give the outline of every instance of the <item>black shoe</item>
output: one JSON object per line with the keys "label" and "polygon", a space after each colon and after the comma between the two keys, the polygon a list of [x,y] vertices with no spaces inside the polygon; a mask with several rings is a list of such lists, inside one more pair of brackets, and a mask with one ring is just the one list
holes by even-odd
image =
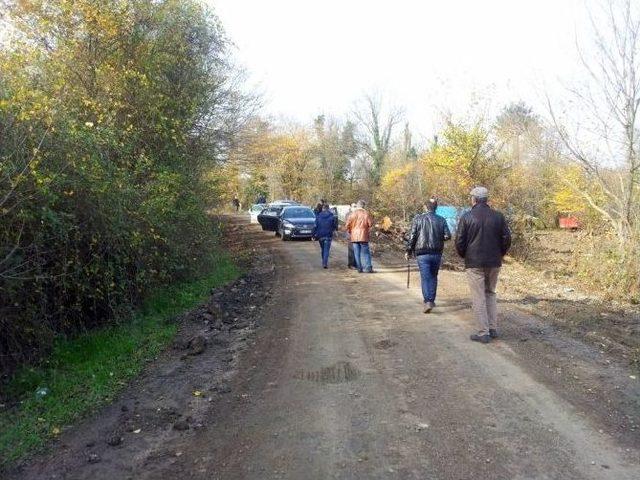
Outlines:
{"label": "black shoe", "polygon": [[329,267],[325,265],[324,264],[323,268],[326,269]]}
{"label": "black shoe", "polygon": [[370,270],[365,271],[365,273],[376,273],[375,270],[372,269]]}
{"label": "black shoe", "polygon": [[363,273],[363,270],[361,269],[356,270],[359,272],[357,273]]}
{"label": "black shoe", "polygon": [[469,337],[472,341],[476,341],[484,344],[488,344],[490,341],[490,336],[488,335],[481,335],[473,334]]}
{"label": "black shoe", "polygon": [[498,333],[496,329],[489,329],[489,335],[491,339],[495,339],[498,338]]}

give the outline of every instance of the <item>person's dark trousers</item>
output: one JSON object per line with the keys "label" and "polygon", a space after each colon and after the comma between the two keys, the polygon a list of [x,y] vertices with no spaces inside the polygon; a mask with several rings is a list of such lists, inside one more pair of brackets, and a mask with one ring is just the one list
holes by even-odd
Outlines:
{"label": "person's dark trousers", "polygon": [[348,242],[348,268],[357,268],[357,264],[356,266],[354,251],[352,242]]}
{"label": "person's dark trousers", "polygon": [[332,238],[330,237],[319,238],[319,243],[321,248],[321,252],[322,262],[323,267],[328,267],[329,255],[331,246]]}
{"label": "person's dark trousers", "polygon": [[372,270],[372,264],[370,251],[368,242],[352,242],[353,246],[356,265],[358,271],[371,272]]}
{"label": "person's dark trousers", "polygon": [[416,256],[418,266],[420,271],[422,292],[424,302],[435,302],[437,287],[437,278],[442,258],[442,254],[425,254]]}

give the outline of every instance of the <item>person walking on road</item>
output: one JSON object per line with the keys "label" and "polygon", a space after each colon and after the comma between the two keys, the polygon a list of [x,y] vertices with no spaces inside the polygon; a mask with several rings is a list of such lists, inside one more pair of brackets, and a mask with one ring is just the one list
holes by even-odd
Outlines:
{"label": "person walking on road", "polygon": [[319,215],[323,210],[324,205],[328,205],[328,201],[327,203],[325,199],[320,199],[320,200],[316,205],[313,210],[316,215]]}
{"label": "person walking on road", "polygon": [[325,203],[322,208],[322,211],[316,216],[315,227],[313,233],[313,237],[319,241],[321,252],[322,264],[323,268],[327,269],[333,233],[336,229],[337,225],[337,219],[329,209],[329,205]]}
{"label": "person walking on road", "polygon": [[232,203],[235,209],[236,213],[238,213],[240,208],[240,201],[236,195],[233,200]]}
{"label": "person walking on road", "polygon": [[511,245],[511,234],[504,216],[499,212],[493,209],[487,204],[488,196],[488,191],[485,187],[477,186],[470,192],[472,209],[463,215],[458,223],[455,244],[458,254],[464,258],[468,282],[472,297],[472,307],[478,327],[478,333],[470,335],[471,340],[489,344],[490,339],[497,338],[497,309],[496,288],[503,257],[508,251]]}
{"label": "person walking on road", "polygon": [[445,218],[435,213],[438,206],[437,198],[430,198],[424,205],[425,213],[417,215],[413,220],[406,248],[405,257],[408,261],[410,254],[415,254],[420,272],[422,290],[424,305],[424,313],[429,313],[434,308],[437,289],[438,274],[442,259],[442,254],[445,242],[452,237]]}
{"label": "person walking on road", "polygon": [[[353,268],[357,268],[357,264],[356,266],[354,251],[352,242],[350,240],[350,236],[348,232],[345,232],[347,242],[348,254],[348,267],[349,269]],[[344,221],[346,226],[350,216],[356,207],[355,203],[350,205],[349,211],[346,215]]]}
{"label": "person walking on road", "polygon": [[354,250],[355,263],[359,273],[374,273],[372,266],[369,244],[370,230],[373,225],[373,220],[370,214],[365,209],[365,202],[361,200],[357,202],[356,209],[350,215],[346,225],[346,230],[350,236],[350,242],[352,243]]}

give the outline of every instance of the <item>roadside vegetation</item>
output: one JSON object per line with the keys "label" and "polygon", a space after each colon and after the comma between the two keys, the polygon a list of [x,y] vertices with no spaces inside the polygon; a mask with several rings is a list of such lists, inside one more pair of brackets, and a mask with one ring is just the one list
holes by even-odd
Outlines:
{"label": "roadside vegetation", "polygon": [[106,0],[50,1],[2,1],[4,24],[11,27],[0,51],[0,327],[0,373],[6,376],[18,365],[39,360],[58,337],[100,327],[128,314],[157,288],[207,273],[202,257],[214,251],[219,233],[205,211],[219,202],[219,185],[211,180],[221,162],[250,102],[238,89],[240,75],[233,66],[225,34],[215,16],[198,1]]}
{"label": "roadside vegetation", "polygon": [[238,129],[255,102],[241,91],[242,74],[234,67],[227,38],[215,15],[200,0],[26,1],[0,0],[0,207],[0,464],[20,458],[96,407],[106,403],[167,344],[177,329],[171,318],[205,298],[211,288],[235,277],[237,268],[222,251],[220,226],[206,213],[220,203],[221,189],[216,179]]}

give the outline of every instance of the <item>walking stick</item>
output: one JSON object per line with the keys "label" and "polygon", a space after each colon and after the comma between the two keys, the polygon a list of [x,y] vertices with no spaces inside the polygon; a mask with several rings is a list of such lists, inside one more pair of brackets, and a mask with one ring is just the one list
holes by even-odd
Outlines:
{"label": "walking stick", "polygon": [[407,289],[410,288],[410,259],[411,258],[407,257]]}

